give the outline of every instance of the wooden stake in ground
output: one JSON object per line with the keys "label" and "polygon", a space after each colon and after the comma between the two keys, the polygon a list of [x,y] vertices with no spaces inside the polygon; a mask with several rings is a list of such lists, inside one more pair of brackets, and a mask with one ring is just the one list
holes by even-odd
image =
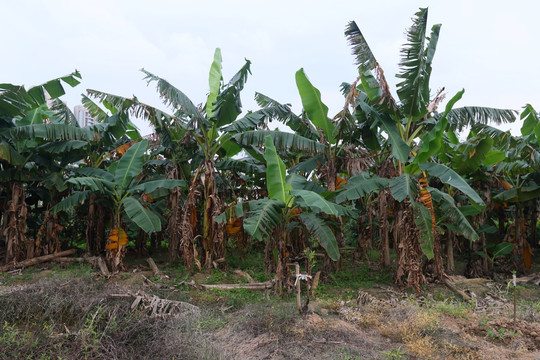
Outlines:
{"label": "wooden stake in ground", "polygon": [[[302,314],[306,312],[308,308],[309,301],[311,280],[312,278],[310,274],[311,272],[308,261],[308,268],[307,274],[300,274],[300,267],[298,263],[288,263],[287,266],[295,265],[295,283],[297,295],[297,307],[300,314]],[[301,280],[306,281],[306,301],[304,305],[302,305],[301,296]]]}
{"label": "wooden stake in ground", "polygon": [[297,293],[297,307],[299,312],[302,313],[301,296],[301,282],[299,281],[300,273],[300,267],[298,263],[295,263],[295,271],[296,279],[295,281]]}
{"label": "wooden stake in ground", "polygon": [[516,285],[517,287],[516,279],[516,275],[514,271],[513,275],[514,299],[514,312],[513,316],[514,334],[516,331],[516,312],[517,314],[516,302],[517,298],[516,293]]}
{"label": "wooden stake in ground", "polygon": [[0,272],[4,272],[20,268],[22,268],[49,261],[54,259],[58,257],[64,257],[73,254],[78,250],[75,249],[72,249],[54,254],[51,254],[34,258],[19,262],[11,263],[0,268]]}

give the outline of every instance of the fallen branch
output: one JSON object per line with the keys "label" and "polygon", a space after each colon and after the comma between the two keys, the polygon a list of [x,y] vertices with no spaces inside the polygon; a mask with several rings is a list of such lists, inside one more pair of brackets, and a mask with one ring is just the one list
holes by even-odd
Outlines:
{"label": "fallen branch", "polygon": [[247,273],[241,270],[237,269],[232,272],[243,277],[250,283],[255,283],[255,280]]}
{"label": "fallen branch", "polygon": [[127,297],[134,297],[135,299],[131,305],[131,310],[134,311],[138,309],[146,313],[146,316],[163,318],[167,316],[172,316],[177,317],[190,315],[191,316],[200,317],[200,311],[199,307],[189,303],[178,301],[159,298],[158,296],[152,295],[140,291],[134,294],[133,293],[119,294],[109,294],[109,296],[122,298]]}
{"label": "fallen branch", "polygon": [[161,272],[157,266],[154,261],[150,256],[146,261],[147,261],[149,265],[153,272],[154,277],[155,276],[159,276],[161,279]]}
{"label": "fallen branch", "polygon": [[71,249],[59,253],[46,255],[26,260],[20,262],[12,263],[6,265],[0,268],[0,272],[4,272],[16,269],[30,266],[49,261],[59,257],[64,257],[75,253],[78,249]]}
{"label": "fallen branch", "polygon": [[102,274],[107,278],[108,278],[111,276],[109,271],[102,257],[98,257],[96,262]]}
{"label": "fallen branch", "polygon": [[462,290],[458,289],[452,281],[447,277],[446,276],[443,280],[444,284],[453,291],[460,295],[463,298],[468,301],[471,301],[472,299],[469,295]]}
{"label": "fallen branch", "polygon": [[[540,283],[540,273],[537,273],[522,277],[520,277],[515,279],[516,283],[524,283],[531,282],[534,284],[539,285]],[[513,279],[510,279],[506,281],[509,283],[513,281]]]}
{"label": "fallen branch", "polygon": [[110,277],[110,273],[103,259],[100,257],[94,256],[96,257],[80,257],[76,258],[68,257],[57,257],[51,260],[51,261],[60,262],[87,262],[91,264],[93,266],[97,266],[105,277]]}
{"label": "fallen branch", "polygon": [[275,283],[272,281],[267,282],[260,283],[240,284],[194,284],[189,284],[197,288],[210,289],[220,289],[224,290],[235,289],[261,290],[271,289]]}
{"label": "fallen branch", "polygon": [[50,261],[59,262],[83,262],[91,260],[89,259],[91,258],[77,257],[79,258],[67,257],[57,257],[53,259]]}
{"label": "fallen branch", "polygon": [[452,283],[457,284],[469,284],[482,283],[489,282],[492,280],[485,278],[467,278],[463,276],[448,276],[448,277]]}

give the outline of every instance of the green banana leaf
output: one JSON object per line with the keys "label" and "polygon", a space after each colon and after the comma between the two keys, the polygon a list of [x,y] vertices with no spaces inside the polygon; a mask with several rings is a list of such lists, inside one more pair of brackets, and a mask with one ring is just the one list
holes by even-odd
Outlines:
{"label": "green banana leaf", "polygon": [[151,193],[159,188],[164,189],[170,190],[176,187],[185,187],[187,183],[183,180],[165,179],[160,180],[154,180],[145,182],[130,188],[128,192],[132,193],[136,191],[141,191],[144,193]]}
{"label": "green banana leaf", "polygon": [[389,182],[387,178],[381,178],[377,176],[371,176],[361,173],[362,174],[349,178],[348,183],[343,186],[344,190],[338,193],[336,197],[336,202],[341,203],[347,200],[355,200],[361,198],[370,193],[377,192],[387,186]]}
{"label": "green banana leaf", "polygon": [[484,159],[483,163],[485,166],[489,166],[500,162],[505,160],[506,159],[506,155],[504,151],[492,149],[486,154],[486,156]]}
{"label": "green banana leaf", "polygon": [[286,182],[286,176],[285,165],[277,153],[275,146],[271,137],[267,135],[266,140],[266,148],[265,155],[267,166],[266,174],[268,194],[271,199],[281,201],[286,204],[290,204],[292,197],[290,193],[292,189],[291,185]]}
{"label": "green banana leaf", "polygon": [[25,164],[26,162],[26,158],[19,154],[9,143],[5,142],[1,142],[0,145],[0,160],[6,161],[7,163],[12,165],[15,166],[20,166]]}
{"label": "green banana leaf", "polygon": [[418,151],[414,161],[417,164],[421,162],[425,162],[432,156],[436,155],[441,149],[443,142],[443,134],[447,127],[447,120],[446,116],[452,108],[455,103],[463,96],[464,90],[460,90],[447,104],[444,114],[433,128],[426,136],[422,141],[422,145]]}
{"label": "green banana leaf", "polygon": [[404,46],[401,51],[402,56],[400,64],[400,72],[395,76],[403,80],[397,84],[397,93],[402,104],[403,112],[407,118],[416,120],[424,116],[427,111],[426,106],[429,101],[429,91],[426,95],[425,88],[425,82],[429,80],[429,76],[427,73],[427,67],[425,46],[428,11],[427,7],[418,11],[413,19],[413,25],[407,30],[407,42]]}
{"label": "green banana leaf", "polygon": [[523,202],[531,200],[540,197],[540,186],[536,185],[524,186],[520,188],[514,188],[505,190],[493,197],[494,200],[501,202]]}
{"label": "green banana leaf", "polygon": [[405,163],[408,159],[410,151],[410,146],[406,144],[400,135],[397,127],[393,120],[389,117],[384,114],[380,117],[380,120],[382,127],[388,136],[388,140],[391,144],[392,154],[396,159],[401,161]]}
{"label": "green banana leaf", "polygon": [[322,129],[328,143],[335,144],[336,140],[334,134],[334,126],[328,117],[328,108],[322,101],[320,91],[315,87],[314,87],[305,74],[303,69],[301,69],[296,72],[296,82],[300,95],[303,107],[309,118],[313,123],[316,126]]}
{"label": "green banana leaf", "polygon": [[291,188],[290,194],[301,197],[303,199],[307,206],[316,208],[325,213],[331,215],[338,216],[338,213],[334,205],[315,192],[307,190],[292,190]]}
{"label": "green banana leaf", "polygon": [[325,250],[330,258],[334,261],[338,261],[340,257],[339,248],[334,234],[330,228],[325,222],[325,221],[313,213],[306,212],[304,213],[300,213],[299,217],[302,221],[310,233],[316,237],[320,244]]}
{"label": "green banana leaf", "polygon": [[413,205],[415,223],[420,231],[420,246],[423,252],[429,260],[434,257],[433,247],[434,241],[434,237],[432,223],[432,217],[430,211],[422,204],[412,201],[412,207]]}
{"label": "green banana leaf", "polygon": [[405,173],[397,177],[395,177],[390,180],[390,187],[391,193],[395,200],[401,202],[408,197],[410,201],[415,201],[416,196],[418,192],[417,187],[415,182],[410,174]]}
{"label": "green banana leaf", "polygon": [[59,124],[34,124],[30,125],[24,125],[10,128],[0,131],[0,135],[16,140],[22,140],[39,138],[51,141],[66,140],[77,140],[92,141],[96,139],[97,134],[88,128],[81,128],[69,125]]}
{"label": "green banana leaf", "polygon": [[246,59],[244,65],[232,78],[217,96],[213,109],[214,113],[211,119],[215,119],[215,125],[219,128],[223,126],[231,124],[242,112],[241,108],[242,106],[240,96],[240,94],[243,89],[248,77],[251,72],[250,68],[251,62]]}
{"label": "green banana leaf", "polygon": [[474,202],[479,205],[485,206],[484,202],[476,192],[461,176],[451,169],[445,165],[436,163],[420,163],[419,166],[423,171],[427,171],[430,175],[438,178],[444,183],[456,188],[461,191],[466,195]]}
{"label": "green banana leaf", "polygon": [[114,173],[116,188],[122,191],[128,188],[134,177],[141,173],[144,160],[144,154],[147,150],[148,144],[148,140],[143,140],[131,146],[118,162],[117,168]]}
{"label": "green banana leaf", "polygon": [[99,178],[113,182],[114,178],[113,174],[108,171],[104,170],[100,168],[86,167],[82,167],[78,168],[71,169],[71,170],[75,175],[79,175],[90,177]]}
{"label": "green banana leaf", "polygon": [[52,207],[51,210],[55,216],[59,212],[66,211],[70,211],[77,207],[81,205],[92,195],[93,191],[88,190],[84,191],[79,191],[75,192],[71,195],[65,198]]}
{"label": "green banana leaf", "polygon": [[297,174],[291,174],[286,177],[286,181],[291,185],[294,190],[308,190],[320,194],[326,191],[326,189],[317,183],[313,181],[309,181],[304,177]]}
{"label": "green banana leaf", "polygon": [[55,154],[68,153],[77,150],[81,149],[85,149],[88,145],[88,141],[76,140],[65,140],[63,141],[49,142],[43,145],[38,147],[38,151],[42,151],[51,154]]}
{"label": "green banana leaf", "polygon": [[78,177],[74,178],[70,178],[65,181],[74,184],[77,188],[81,188],[86,187],[92,190],[98,192],[105,194],[110,194],[115,186],[113,182],[107,180],[94,177]]}
{"label": "green banana leaf", "polygon": [[458,231],[453,231],[463,234],[463,236],[472,242],[478,241],[479,236],[469,222],[464,214],[456,207],[454,199],[449,195],[437,189],[429,187],[428,189],[434,201],[439,204],[442,215],[450,220],[450,221]]}
{"label": "green banana leaf", "polygon": [[243,225],[245,231],[252,237],[257,240],[261,241],[271,233],[278,225],[282,223],[282,211],[286,205],[283,202],[267,198],[258,200],[250,201],[249,204],[250,211],[246,212],[248,216],[244,218]]}
{"label": "green banana leaf", "polygon": [[268,136],[272,137],[274,145],[281,150],[301,151],[310,154],[324,153],[327,147],[319,142],[296,134],[278,131],[260,130],[253,130],[251,131],[246,131],[239,134],[236,134],[232,137],[240,144],[246,146],[259,146],[264,145]]}
{"label": "green banana leaf", "polygon": [[146,208],[141,204],[137,198],[132,196],[124,198],[123,203],[124,209],[129,218],[139,227],[148,234],[161,231],[161,221],[158,215],[157,215],[150,210]]}
{"label": "green banana leaf", "polygon": [[216,100],[220,90],[222,79],[222,60],[220,47],[215,49],[213,62],[212,62],[209,74],[209,87],[210,91],[207,99],[206,106],[206,111],[207,117],[211,117],[213,114],[214,103]]}
{"label": "green banana leaf", "polygon": [[452,166],[458,174],[469,174],[475,171],[483,164],[487,156],[492,149],[493,141],[491,138],[487,137],[486,138],[478,139],[471,143],[466,144],[466,146],[457,146],[457,154],[453,157]]}

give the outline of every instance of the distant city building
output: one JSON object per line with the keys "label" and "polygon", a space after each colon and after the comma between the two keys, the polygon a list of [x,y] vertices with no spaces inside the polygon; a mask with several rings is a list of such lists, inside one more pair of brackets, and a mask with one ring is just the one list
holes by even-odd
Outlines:
{"label": "distant city building", "polygon": [[94,125],[96,122],[94,118],[92,118],[90,114],[86,108],[82,105],[76,105],[74,108],[74,114],[80,126],[83,127]]}

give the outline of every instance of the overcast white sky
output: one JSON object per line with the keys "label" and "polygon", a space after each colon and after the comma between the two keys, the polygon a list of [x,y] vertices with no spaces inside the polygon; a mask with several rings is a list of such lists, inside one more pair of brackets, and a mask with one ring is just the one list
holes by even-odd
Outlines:
{"label": "overcast white sky", "polygon": [[[135,95],[142,101],[155,105],[160,104],[154,85],[147,87],[138,69],[144,68],[168,80],[188,95],[195,104],[204,103],[208,89],[208,73],[215,47],[222,49],[224,78],[228,80],[243,64],[245,58],[252,60],[252,74],[243,93],[244,110],[257,110],[253,97],[256,90],[284,103],[291,103],[297,113],[301,108],[294,78],[295,71],[303,67],[314,85],[319,88],[332,116],[342,107],[343,101],[339,91],[340,82],[353,82],[357,74],[343,31],[349,20],[355,20],[382,66],[393,90],[398,67],[400,46],[405,42],[405,30],[411,25],[411,18],[419,7],[429,7],[429,27],[439,22],[442,26],[431,80],[432,92],[444,86],[448,93],[447,99],[465,87],[465,96],[456,106],[472,105],[519,109],[528,102],[540,109],[540,27],[537,22],[540,11],[540,2],[533,0],[502,1],[488,0],[418,1],[414,0],[346,1],[287,0],[259,1],[240,0],[222,1],[152,0],[97,0],[89,1],[67,0],[34,0],[4,1],[0,2],[2,18],[2,54],[0,58],[1,82],[30,86],[39,84],[77,69],[83,76],[82,84],[68,92],[63,98],[71,108],[80,102],[80,94],[90,88],[125,96]],[[152,132],[147,124],[137,122],[143,134]],[[512,133],[519,134],[516,126]]]}

